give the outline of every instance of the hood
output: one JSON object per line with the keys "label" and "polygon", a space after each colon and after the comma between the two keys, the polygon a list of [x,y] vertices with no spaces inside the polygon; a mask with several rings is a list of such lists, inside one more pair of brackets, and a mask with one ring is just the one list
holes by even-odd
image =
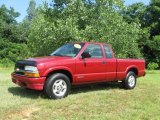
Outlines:
{"label": "hood", "polygon": [[46,56],[42,57],[39,57],[26,59],[30,61],[34,61],[38,63],[43,63],[47,62],[58,61],[70,59],[74,59],[71,57],[66,57],[52,56]]}

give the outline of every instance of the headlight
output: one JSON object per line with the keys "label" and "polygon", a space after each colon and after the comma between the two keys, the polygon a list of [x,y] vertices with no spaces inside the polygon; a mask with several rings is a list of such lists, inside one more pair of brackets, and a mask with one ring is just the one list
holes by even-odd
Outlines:
{"label": "headlight", "polygon": [[25,71],[32,72],[38,72],[38,71],[37,67],[33,66],[25,66]]}
{"label": "headlight", "polygon": [[28,77],[40,77],[37,67],[33,66],[25,66],[25,71],[24,75]]}

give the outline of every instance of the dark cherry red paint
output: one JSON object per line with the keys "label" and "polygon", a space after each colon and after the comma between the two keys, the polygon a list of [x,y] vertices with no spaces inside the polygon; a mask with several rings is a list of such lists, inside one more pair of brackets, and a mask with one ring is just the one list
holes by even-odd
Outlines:
{"label": "dark cherry red paint", "polygon": [[[68,57],[54,56],[50,56],[34,58],[26,59],[29,61],[34,61],[36,62],[40,77],[32,78],[21,75],[18,75],[14,73],[12,73],[12,81],[17,84],[23,87],[26,87],[32,89],[39,90],[43,90],[44,84],[48,75],[53,72],[59,70],[63,70],[67,71],[71,74],[72,78],[71,83],[73,85],[84,84],[100,82],[115,81],[120,80],[124,80],[126,76],[128,71],[132,69],[136,69],[137,71],[137,77],[142,77],[145,73],[145,60],[141,59],[116,59],[113,53],[113,58],[107,58],[105,55],[103,46],[105,45],[110,47],[111,52],[112,48],[107,44],[99,43],[95,43],[85,42],[84,46],[81,50],[76,57]],[[87,58],[83,59],[82,60],[81,55],[85,49],[86,49],[89,44],[96,44],[100,45],[103,53],[103,58]]]}

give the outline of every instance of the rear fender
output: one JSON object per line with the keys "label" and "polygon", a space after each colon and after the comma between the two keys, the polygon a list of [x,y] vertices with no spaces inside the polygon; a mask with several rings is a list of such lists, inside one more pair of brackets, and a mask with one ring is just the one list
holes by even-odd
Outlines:
{"label": "rear fender", "polygon": [[137,66],[133,65],[132,66],[128,66],[125,72],[126,76],[128,72],[132,69],[136,69],[137,71],[137,76],[138,74],[138,70]]}

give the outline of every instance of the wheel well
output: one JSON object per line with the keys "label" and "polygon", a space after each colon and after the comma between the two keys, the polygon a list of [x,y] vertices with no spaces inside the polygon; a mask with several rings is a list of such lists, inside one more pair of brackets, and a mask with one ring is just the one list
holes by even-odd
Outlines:
{"label": "wheel well", "polygon": [[73,82],[73,78],[71,73],[69,71],[65,70],[55,70],[51,72],[47,75],[47,78],[52,75],[56,73],[62,73],[66,75],[70,80],[71,84]]}
{"label": "wheel well", "polygon": [[127,73],[130,71],[134,72],[136,75],[137,76],[138,76],[138,72],[137,68],[130,68]]}

